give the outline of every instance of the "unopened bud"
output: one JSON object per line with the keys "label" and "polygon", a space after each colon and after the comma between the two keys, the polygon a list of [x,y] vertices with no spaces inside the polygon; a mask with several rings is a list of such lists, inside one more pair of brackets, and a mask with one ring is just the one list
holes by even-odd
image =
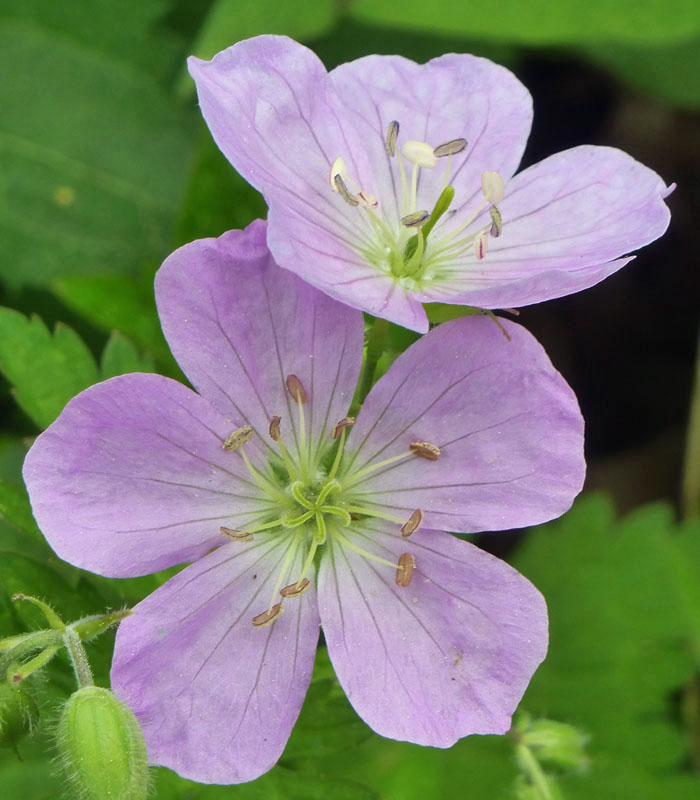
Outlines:
{"label": "unopened bud", "polygon": [[146,746],[139,724],[132,711],[109,690],[101,687],[86,686],[74,693],[63,707],[56,732],[58,754],[74,796],[91,800],[143,800],[148,795],[148,775]]}
{"label": "unopened bud", "polygon": [[29,687],[24,682],[13,685],[3,681],[0,685],[0,747],[15,749],[22,738],[31,734],[39,719],[39,708]]}

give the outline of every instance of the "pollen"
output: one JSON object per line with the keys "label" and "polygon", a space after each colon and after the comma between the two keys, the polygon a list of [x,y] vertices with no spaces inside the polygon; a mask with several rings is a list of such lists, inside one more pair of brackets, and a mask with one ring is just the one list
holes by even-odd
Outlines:
{"label": "pollen", "polygon": [[223,448],[230,451],[236,451],[252,439],[253,435],[253,428],[249,424],[233,431],[223,442]]}
{"label": "pollen", "polygon": [[398,567],[396,574],[395,581],[396,585],[406,587],[411,583],[412,577],[416,564],[415,558],[412,554],[404,553],[398,558]]}
{"label": "pollen", "polygon": [[346,417],[337,422],[334,426],[331,433],[333,440],[337,439],[342,429],[354,425],[357,420],[353,417]]}
{"label": "pollen", "polygon": [[414,454],[428,460],[434,461],[438,460],[441,454],[441,451],[440,447],[429,442],[419,441],[415,441],[410,443],[410,451]]}
{"label": "pollen", "polygon": [[420,527],[423,521],[424,515],[422,510],[418,509],[413,512],[408,520],[401,528],[401,533],[402,537],[407,538],[417,531]]}
{"label": "pollen", "polygon": [[255,616],[252,621],[254,627],[261,628],[270,624],[280,617],[283,611],[282,603],[280,602],[272,606],[270,610],[266,611]]}
{"label": "pollen", "polygon": [[434,148],[433,153],[437,158],[458,154],[467,148],[467,140],[463,138],[458,138],[446,142]]}
{"label": "pollen", "polygon": [[252,533],[236,530],[221,526],[220,529],[221,534],[232,540],[237,541],[249,541],[253,539]]}
{"label": "pollen", "polygon": [[273,441],[278,442],[280,438],[280,429],[281,417],[277,415],[273,415],[269,425],[269,435]]}
{"label": "pollen", "polygon": [[280,594],[286,598],[301,596],[310,586],[310,581],[305,578],[302,581],[296,582],[284,587],[280,590]]}
{"label": "pollen", "polygon": [[307,402],[307,395],[301,382],[297,376],[293,374],[287,376],[285,383],[290,394],[295,401],[303,404]]}

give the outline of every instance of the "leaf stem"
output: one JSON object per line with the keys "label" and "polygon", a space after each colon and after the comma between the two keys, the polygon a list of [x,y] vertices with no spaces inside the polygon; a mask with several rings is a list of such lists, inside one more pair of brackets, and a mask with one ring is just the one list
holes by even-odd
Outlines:
{"label": "leaf stem", "polygon": [[361,406],[372,387],[378,362],[386,348],[389,336],[389,322],[381,318],[376,318],[370,332],[367,344],[367,351],[364,368],[361,380],[358,402]]}

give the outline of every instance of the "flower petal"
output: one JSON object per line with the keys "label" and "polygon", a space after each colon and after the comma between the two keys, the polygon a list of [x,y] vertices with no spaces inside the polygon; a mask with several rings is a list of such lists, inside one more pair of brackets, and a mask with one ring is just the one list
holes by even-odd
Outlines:
{"label": "flower petal", "polygon": [[322,624],[330,656],[339,679],[356,711],[377,733],[395,739],[446,748],[468,734],[506,733],[510,719],[535,669],[545,656],[547,645],[547,615],[543,597],[522,575],[490,554],[445,533],[421,530],[405,541],[385,524],[373,524],[352,537],[352,543],[382,558],[395,561],[405,552],[414,556],[416,566],[409,586],[397,586],[391,569],[363,557],[331,540],[331,553],[324,554],[319,575],[319,601]]}
{"label": "flower petal", "polygon": [[271,768],[281,754],[298,715],[311,677],[318,636],[318,614],[314,589],[310,587],[301,597],[289,600],[282,616],[264,628],[254,628],[252,618],[267,608],[277,577],[277,565],[289,545],[279,536],[271,540],[227,544],[177,575],[135,607],[134,613],[119,625],[111,676],[113,690],[132,708],[142,725],[150,762],[171,768],[184,777],[204,783],[237,783],[252,780]]}
{"label": "flower petal", "polygon": [[[630,260],[619,258],[653,241],[663,234],[669,223],[670,213],[664,201],[669,189],[657,174],[621,151],[609,147],[581,146],[557,154],[523,171],[508,183],[503,201],[499,205],[503,226],[502,235],[490,241],[486,257],[480,262],[471,253],[463,258],[447,283],[425,292],[422,299],[471,304],[487,308],[521,306],[565,295],[590,287],[622,267]],[[490,220],[484,211],[469,230],[473,232]]]}
{"label": "flower petal", "polygon": [[222,541],[219,526],[236,527],[268,506],[236,454],[222,450],[222,443],[232,428],[205,400],[175,381],[154,374],[131,374],[111,379],[87,389],[70,401],[57,420],[37,439],[26,457],[23,471],[36,520],[56,554],[72,564],[105,575],[123,577],[145,574],[198,557]]}
{"label": "flower petal", "polygon": [[170,255],[156,276],[156,298],[164,333],[179,364],[194,386],[232,422],[232,427],[249,424],[255,429],[259,446],[267,446],[269,422],[274,414],[282,416],[282,432],[297,431],[298,409],[284,383],[290,374],[297,375],[309,399],[305,409],[307,427],[317,439],[327,435],[334,424],[347,414],[360,370],[363,341],[362,314],[338,303],[274,264],[265,244],[265,223],[257,221],[243,231],[231,231],[216,239],[204,239],[190,243]]}
{"label": "flower petal", "polygon": [[[468,317],[440,325],[402,354],[369,394],[348,439],[349,458],[343,464],[342,484],[359,504],[371,504],[380,510],[407,518],[414,509],[424,510],[426,527],[463,532],[504,529],[538,523],[564,513],[580,490],[584,479],[583,422],[574,394],[552,365],[540,344],[522,326],[500,319],[510,341],[494,321],[486,317]],[[436,462],[415,456],[381,466],[382,461],[407,453],[413,441],[433,443],[442,449]]]}
{"label": "flower petal", "polygon": [[[396,120],[400,125],[398,147],[405,141],[416,140],[435,146],[460,137],[467,140],[466,151],[452,157],[450,180],[456,191],[454,209],[481,195],[481,175],[484,170],[498,171],[506,181],[518,166],[528,137],[532,120],[532,101],[528,91],[509,70],[486,59],[466,54],[447,54],[421,65],[400,56],[371,55],[339,66],[330,72],[330,79],[340,101],[339,117],[345,130],[348,147],[358,165],[362,164],[362,153],[367,161],[368,174],[359,174],[360,185],[390,206],[386,212],[394,221],[406,213],[399,204],[401,195],[395,158],[388,158],[384,146],[389,123]],[[422,170],[419,176],[417,207],[431,210],[444,186],[446,159],[439,159],[435,168]]]}

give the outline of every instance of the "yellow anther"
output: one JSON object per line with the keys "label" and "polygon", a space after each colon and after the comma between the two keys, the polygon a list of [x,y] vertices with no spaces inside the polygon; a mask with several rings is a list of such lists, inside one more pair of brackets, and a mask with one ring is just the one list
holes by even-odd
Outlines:
{"label": "yellow anther", "polygon": [[230,451],[236,451],[252,439],[253,435],[253,428],[249,424],[233,431],[223,442],[223,448]]}
{"label": "yellow anther", "polygon": [[398,558],[398,568],[396,572],[395,581],[396,585],[404,587],[408,586],[411,582],[416,563],[415,558],[412,554],[404,553]]}
{"label": "yellow anther", "polygon": [[252,533],[228,528],[221,526],[220,529],[221,534],[232,540],[237,541],[249,541],[253,539]]}
{"label": "yellow anther", "polygon": [[412,453],[428,460],[434,461],[438,460],[441,454],[440,447],[432,443],[420,441],[415,441],[410,444],[410,449]]}

